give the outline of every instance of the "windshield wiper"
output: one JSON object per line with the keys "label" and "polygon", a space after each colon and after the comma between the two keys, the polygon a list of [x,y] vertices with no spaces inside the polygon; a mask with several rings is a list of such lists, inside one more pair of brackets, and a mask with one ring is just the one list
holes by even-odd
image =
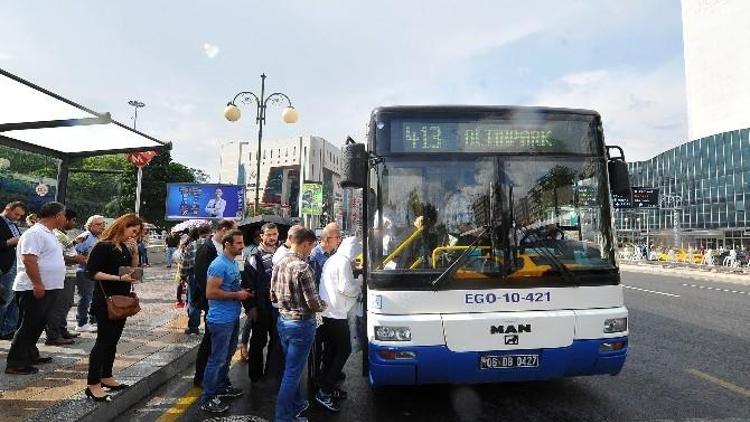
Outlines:
{"label": "windshield wiper", "polygon": [[490,226],[484,226],[481,232],[477,236],[475,240],[446,268],[431,284],[433,288],[437,289],[440,283],[441,283],[455,272],[466,258],[476,249],[480,241],[489,230]]}

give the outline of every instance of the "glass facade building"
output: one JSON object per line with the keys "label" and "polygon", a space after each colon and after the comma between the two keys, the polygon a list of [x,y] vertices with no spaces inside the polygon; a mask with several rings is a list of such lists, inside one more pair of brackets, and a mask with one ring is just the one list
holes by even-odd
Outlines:
{"label": "glass facade building", "polygon": [[750,129],[742,129],[718,134],[691,141],[655,156],[649,160],[629,163],[631,186],[660,188],[660,205],[658,209],[631,208],[616,210],[616,225],[621,240],[639,242],[648,240],[654,245],[689,247],[750,246],[750,230],[745,230],[748,224],[748,204],[750,200]]}

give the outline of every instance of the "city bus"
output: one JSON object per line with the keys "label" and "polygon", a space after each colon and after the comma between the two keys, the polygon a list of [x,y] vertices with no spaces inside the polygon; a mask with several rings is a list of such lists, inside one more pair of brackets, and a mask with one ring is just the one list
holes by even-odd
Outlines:
{"label": "city bus", "polygon": [[622,148],[605,145],[600,115],[596,111],[536,107],[452,106],[395,106],[374,109],[370,118],[366,144],[346,141],[341,186],[362,190],[361,227],[365,247],[363,301],[366,336],[362,369],[372,386],[432,384],[437,383],[463,384],[555,379],[563,377],[620,373],[628,352],[628,327],[613,235],[611,192],[627,192],[629,185]]}

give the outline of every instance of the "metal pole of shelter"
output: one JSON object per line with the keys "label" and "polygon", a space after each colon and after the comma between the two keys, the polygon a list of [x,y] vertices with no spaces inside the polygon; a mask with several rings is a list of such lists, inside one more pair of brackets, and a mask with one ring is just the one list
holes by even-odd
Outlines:
{"label": "metal pole of shelter", "polygon": [[55,198],[56,201],[64,204],[66,200],[67,192],[67,186],[69,170],[69,159],[65,157],[61,158],[58,164],[57,187]]}

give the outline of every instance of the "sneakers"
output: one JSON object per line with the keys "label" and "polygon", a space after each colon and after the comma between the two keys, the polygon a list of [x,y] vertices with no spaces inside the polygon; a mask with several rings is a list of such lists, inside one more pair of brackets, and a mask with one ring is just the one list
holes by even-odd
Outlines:
{"label": "sneakers", "polygon": [[190,335],[199,335],[200,333],[199,329],[197,328],[186,328],[184,331],[185,334]]}
{"label": "sneakers", "polygon": [[86,324],[82,326],[77,326],[75,329],[76,332],[88,332],[92,333],[97,332],[97,326],[89,323]]}
{"label": "sneakers", "polygon": [[242,389],[231,386],[228,386],[217,394],[217,397],[222,398],[234,398],[241,397],[244,393]]}
{"label": "sneakers", "polygon": [[336,400],[346,400],[348,396],[347,392],[338,388],[335,388],[332,392],[332,397]]}
{"label": "sneakers", "polygon": [[175,301],[174,307],[178,309],[182,309],[185,308],[186,305],[184,301],[177,301],[176,303]]}
{"label": "sneakers", "polygon": [[301,408],[296,414],[296,418],[302,418],[301,415],[304,412],[308,409],[310,405],[309,401],[305,400],[305,401]]}
{"label": "sneakers", "polygon": [[230,405],[221,401],[218,396],[213,396],[207,403],[201,404],[200,409],[203,411],[211,413],[222,413],[227,411],[230,409]]}
{"label": "sneakers", "polygon": [[334,401],[332,394],[325,394],[322,389],[319,389],[315,396],[315,400],[321,405],[327,409],[333,412],[340,412],[340,405]]}

